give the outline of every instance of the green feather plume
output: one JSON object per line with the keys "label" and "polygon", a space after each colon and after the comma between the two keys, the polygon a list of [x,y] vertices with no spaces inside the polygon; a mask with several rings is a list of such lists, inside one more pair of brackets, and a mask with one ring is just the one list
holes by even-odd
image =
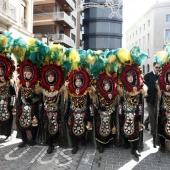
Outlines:
{"label": "green feather plume", "polygon": [[24,57],[26,52],[26,45],[27,45],[25,41],[20,37],[16,39],[14,39],[14,43],[11,51],[14,55],[17,61],[19,62],[22,56],[23,57]]}
{"label": "green feather plume", "polygon": [[47,54],[49,51],[49,47],[42,42],[37,39],[35,39],[31,38],[28,43],[27,48],[26,58],[25,58],[26,60],[29,59],[39,67],[41,64],[42,63],[45,61],[45,58]]}
{"label": "green feather plume", "polygon": [[133,61],[136,65],[141,66],[146,58],[148,57],[148,54],[145,53],[140,51],[140,48],[138,46],[134,46],[130,51],[130,54]]}

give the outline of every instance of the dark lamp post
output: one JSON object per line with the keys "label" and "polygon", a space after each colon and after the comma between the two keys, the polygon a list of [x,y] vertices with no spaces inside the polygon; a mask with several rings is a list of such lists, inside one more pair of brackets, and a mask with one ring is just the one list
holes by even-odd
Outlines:
{"label": "dark lamp post", "polygon": [[52,35],[48,34],[44,34],[42,37],[42,42],[43,42],[48,45],[51,45],[54,41]]}

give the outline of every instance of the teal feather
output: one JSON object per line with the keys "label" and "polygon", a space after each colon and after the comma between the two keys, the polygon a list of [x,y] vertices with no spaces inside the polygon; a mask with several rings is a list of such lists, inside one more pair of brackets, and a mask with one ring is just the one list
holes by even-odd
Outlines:
{"label": "teal feather", "polygon": [[130,54],[131,56],[133,61],[136,65],[141,66],[146,58],[148,57],[148,54],[145,53],[140,51],[140,48],[137,46],[135,46],[131,49]]}
{"label": "teal feather", "polygon": [[14,40],[12,36],[12,33],[10,32],[5,32],[2,34],[8,38],[8,43],[6,47],[6,51],[7,50],[12,46],[13,46]]}
{"label": "teal feather", "polygon": [[71,69],[72,65],[71,61],[65,60],[64,59],[62,66],[63,64],[64,70],[65,75],[69,74],[68,73]]}
{"label": "teal feather", "polygon": [[99,57],[97,61],[96,59],[96,61],[92,67],[91,66],[90,72],[93,76],[95,79],[99,79],[98,78],[99,73],[105,69],[105,65],[104,62],[101,57],[100,58]]}
{"label": "teal feather", "polygon": [[168,57],[167,60],[169,60],[170,58],[170,44],[164,44],[164,50],[168,53]]}
{"label": "teal feather", "polygon": [[78,50],[78,52],[80,56],[80,63],[79,61],[78,66],[81,68],[85,68],[89,69],[90,67],[90,65],[87,61],[86,63],[87,56],[88,58],[87,51],[85,50]]}
{"label": "teal feather", "polygon": [[159,56],[155,56],[155,62],[159,63],[162,67],[163,62],[162,59],[163,58]]}
{"label": "teal feather", "polygon": [[14,55],[17,61],[19,61],[22,56],[25,56],[26,48],[26,44],[27,46],[26,42],[21,38],[23,37],[18,37],[20,38],[14,39],[14,41],[12,51],[12,52]]}
{"label": "teal feather", "polygon": [[49,47],[42,42],[37,39],[35,39],[35,43],[33,44],[28,45],[27,50],[29,51],[27,51],[25,59],[29,59],[39,67],[41,64],[42,63],[45,61],[45,58],[50,49]]}

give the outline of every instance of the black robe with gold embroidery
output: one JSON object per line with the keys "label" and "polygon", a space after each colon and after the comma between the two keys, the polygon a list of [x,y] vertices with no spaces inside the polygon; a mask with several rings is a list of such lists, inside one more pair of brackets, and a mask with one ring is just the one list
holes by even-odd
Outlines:
{"label": "black robe with gold embroidery", "polygon": [[141,92],[138,94],[133,96],[128,93],[125,92],[121,100],[121,104],[120,119],[121,131],[125,138],[130,142],[136,141],[139,140],[139,133],[140,135],[139,128],[139,121],[141,124],[142,114],[143,100]]}
{"label": "black robe with gold embroidery", "polygon": [[7,81],[4,85],[0,86],[0,135],[4,135],[8,137],[11,135],[12,125],[13,119],[12,110],[15,106],[15,99],[16,95],[14,87],[8,82]]}
{"label": "black robe with gold embroidery", "polygon": [[[112,130],[113,127],[116,128],[117,118],[117,97],[116,97],[112,99],[107,98],[109,99],[105,100],[107,99],[103,99],[103,101],[101,96],[99,96],[99,105],[96,112],[94,118],[95,116],[95,123],[96,133],[96,137],[95,137],[97,141],[103,144],[107,144],[108,143],[115,138],[115,135],[113,135]],[[116,132],[115,133],[116,135]]]}

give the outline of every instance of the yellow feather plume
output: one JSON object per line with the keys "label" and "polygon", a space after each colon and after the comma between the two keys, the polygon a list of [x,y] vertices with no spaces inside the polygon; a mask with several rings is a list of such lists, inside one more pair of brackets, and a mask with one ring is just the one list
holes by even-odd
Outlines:
{"label": "yellow feather plume", "polygon": [[130,55],[130,52],[126,49],[123,48],[119,50],[118,53],[118,57],[121,63],[125,63],[130,62],[131,65],[132,63],[132,59]]}
{"label": "yellow feather plume", "polygon": [[[167,60],[168,56],[168,53],[165,51],[160,51],[155,54],[155,55],[157,58],[157,60],[162,60],[161,61],[163,65]],[[160,61],[156,61],[158,62]]]}
{"label": "yellow feather plume", "polygon": [[94,65],[95,62],[98,58],[98,56],[92,56],[90,55],[84,60],[91,65]]}
{"label": "yellow feather plume", "polygon": [[74,49],[72,49],[69,54],[68,59],[69,60],[72,62],[72,69],[74,70],[78,70],[78,63],[80,60],[80,56],[78,52]]}
{"label": "yellow feather plume", "polygon": [[30,38],[28,41],[27,45],[30,45],[35,44],[35,39],[34,38]]}
{"label": "yellow feather plume", "polygon": [[116,56],[114,55],[110,55],[108,58],[108,63],[111,63],[115,61],[116,60]]}
{"label": "yellow feather plume", "polygon": [[8,42],[8,38],[2,35],[0,35],[0,43],[3,48],[5,48],[6,47]]}

